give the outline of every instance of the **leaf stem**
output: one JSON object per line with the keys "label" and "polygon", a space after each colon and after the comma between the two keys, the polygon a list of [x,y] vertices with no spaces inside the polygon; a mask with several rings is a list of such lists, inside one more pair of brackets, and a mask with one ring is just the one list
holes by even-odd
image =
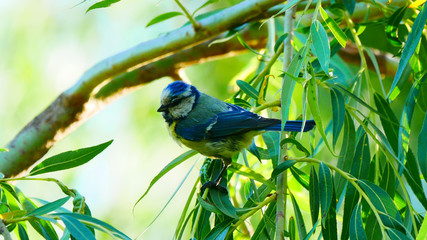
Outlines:
{"label": "leaf stem", "polygon": [[260,203],[255,207],[253,208],[248,212],[242,215],[237,222],[232,225],[234,228],[238,226],[244,221],[256,213],[262,208],[267,205],[276,200],[277,196],[277,193],[273,193],[271,196],[267,197],[264,201]]}
{"label": "leaf stem", "polygon": [[278,106],[281,106],[281,101],[280,99],[278,100],[274,100],[274,101],[263,104],[253,109],[253,112],[257,113],[267,108]]}
{"label": "leaf stem", "polygon": [[175,1],[177,4],[181,9],[184,13],[185,15],[193,26],[195,31],[199,30],[201,27],[200,23],[198,23],[195,19],[188,11],[185,7],[179,0],[175,0]]}

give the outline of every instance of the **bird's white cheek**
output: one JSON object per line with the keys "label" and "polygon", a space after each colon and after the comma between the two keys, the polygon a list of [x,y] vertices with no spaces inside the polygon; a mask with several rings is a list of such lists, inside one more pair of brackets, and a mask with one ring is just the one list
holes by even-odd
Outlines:
{"label": "bird's white cheek", "polygon": [[195,102],[195,96],[193,96],[185,99],[178,105],[174,107],[170,108],[170,113],[174,119],[177,119],[182,118],[187,116],[192,109]]}

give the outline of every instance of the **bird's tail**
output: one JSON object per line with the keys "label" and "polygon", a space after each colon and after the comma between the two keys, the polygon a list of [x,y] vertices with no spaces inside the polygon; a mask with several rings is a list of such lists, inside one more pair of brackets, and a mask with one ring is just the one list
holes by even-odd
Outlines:
{"label": "bird's tail", "polygon": [[[287,121],[284,128],[284,131],[299,132],[300,132],[303,125],[303,121],[299,120],[294,120],[292,121]],[[307,120],[304,127],[303,132],[309,131],[313,129],[316,124],[315,124],[314,120]],[[281,131],[281,124],[277,124],[277,125],[270,126],[264,129],[264,130],[269,131]]]}

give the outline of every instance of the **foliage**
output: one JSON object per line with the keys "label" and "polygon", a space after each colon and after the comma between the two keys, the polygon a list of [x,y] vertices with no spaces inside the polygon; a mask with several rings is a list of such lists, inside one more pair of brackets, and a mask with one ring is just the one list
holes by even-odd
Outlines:
{"label": "foliage", "polygon": [[[66,152],[50,157],[34,167],[27,176],[16,178],[4,178],[0,179],[0,216],[8,231],[15,231],[16,235],[21,239],[29,239],[27,231],[30,226],[45,239],[59,239],[58,232],[54,227],[55,226],[62,230],[62,234],[61,239],[95,239],[95,229],[106,233],[115,239],[130,239],[130,238],[109,224],[92,217],[91,211],[85,201],[85,199],[77,190],[69,188],[57,179],[51,178],[36,178],[31,176],[35,175],[73,168],[81,165],[89,161],[111,144],[112,140],[96,146]],[[44,181],[56,183],[61,190],[66,196],[57,200],[50,202],[40,199],[32,199],[28,197],[18,188],[9,183],[13,181]],[[67,203],[72,198],[72,210],[61,207]]]}
{"label": "foliage", "polygon": [[[427,8],[422,0],[407,6],[386,5],[378,1],[357,4],[365,8],[363,19],[355,20],[358,12],[356,1],[346,0],[341,2],[305,2],[304,8],[298,8],[295,23],[284,22],[282,14],[299,5],[300,1],[289,1],[278,8],[269,20],[263,20],[268,27],[268,43],[262,52],[252,49],[240,36],[240,31],[255,23],[245,23],[240,28],[229,29],[229,34],[213,43],[226,42],[234,37],[258,59],[256,71],[235,82],[236,92],[228,101],[264,115],[286,119],[315,119],[316,129],[309,133],[293,134],[269,132],[257,137],[253,145],[236,157],[220,184],[227,192],[214,188],[199,192],[200,185],[216,177],[222,166],[221,160],[206,158],[200,172],[200,177],[194,181],[175,231],[174,239],[274,239],[278,232],[291,239],[308,239],[318,237],[328,239],[426,239],[425,211],[427,207],[427,196],[424,188],[427,175],[427,99],[427,41],[426,30]],[[129,238],[113,227],[92,217],[83,197],[75,189],[70,189],[55,179],[30,177],[33,175],[75,167],[84,164],[108,146],[111,141],[97,146],[60,154],[37,165],[26,177],[1,179],[1,218],[10,231],[14,231],[22,239],[27,239],[27,222],[45,239],[58,239],[54,224],[64,229],[63,235],[79,239],[94,239],[94,229],[104,231],[116,238]],[[52,181],[57,184],[67,197],[37,206],[17,188],[7,182],[14,180]],[[203,31],[203,27],[197,22],[212,13],[195,16],[197,11],[218,1],[208,0],[191,14],[180,2],[175,0],[182,12],[165,12],[147,23],[147,27],[177,16],[184,15],[196,31]],[[173,160],[161,170],[135,204],[145,197],[157,181],[175,167],[196,155],[195,151],[187,151]],[[388,73],[384,62],[379,62],[379,56],[392,63],[389,55],[399,56],[399,61],[393,74]],[[118,0],[94,3],[88,10],[110,6]],[[73,212],[61,207],[73,197]],[[293,50],[293,56],[283,56],[284,48],[290,46]],[[345,55],[349,48],[358,53],[348,60]],[[287,57],[293,57],[288,66],[280,67]],[[283,226],[275,222],[278,217],[286,218]],[[378,10],[377,16],[368,14],[371,8]],[[283,188],[277,181],[286,175]],[[277,201],[282,191],[285,203]],[[280,205],[286,206],[283,213],[277,210]],[[349,65],[355,62],[361,66]]]}

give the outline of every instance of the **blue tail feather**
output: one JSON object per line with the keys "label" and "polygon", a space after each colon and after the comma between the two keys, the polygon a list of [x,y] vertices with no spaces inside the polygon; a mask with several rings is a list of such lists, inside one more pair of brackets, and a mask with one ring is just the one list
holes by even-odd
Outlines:
{"label": "blue tail feather", "polygon": [[[299,120],[293,120],[291,121],[287,121],[285,126],[284,131],[299,132],[300,132],[303,124],[303,121]],[[315,125],[315,124],[314,120],[307,120],[305,123],[304,129],[303,132],[309,131],[313,129]],[[264,129],[264,130],[269,131],[281,131],[281,124],[277,124],[277,125],[270,126]]]}

